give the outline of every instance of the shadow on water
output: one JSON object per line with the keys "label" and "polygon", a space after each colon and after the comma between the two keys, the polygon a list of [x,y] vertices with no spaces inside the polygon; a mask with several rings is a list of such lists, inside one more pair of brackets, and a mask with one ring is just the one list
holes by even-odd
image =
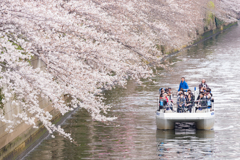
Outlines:
{"label": "shadow on water", "polygon": [[156,138],[159,139],[180,139],[185,137],[186,136],[190,136],[195,137],[200,139],[213,138],[214,138],[215,134],[214,130],[205,130],[189,129],[178,129],[174,130],[156,130]]}

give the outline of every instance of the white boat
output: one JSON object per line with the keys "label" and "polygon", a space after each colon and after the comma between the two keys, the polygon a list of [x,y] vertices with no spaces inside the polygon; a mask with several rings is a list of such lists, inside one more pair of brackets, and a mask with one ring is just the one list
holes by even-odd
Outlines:
{"label": "white boat", "polygon": [[175,122],[195,122],[196,127],[197,129],[201,129],[208,130],[213,128],[215,119],[215,115],[214,111],[208,111],[204,113],[175,113],[177,112],[171,113],[165,113],[160,111],[156,111],[156,120],[157,128],[160,129],[174,129],[175,125]]}
{"label": "white boat", "polygon": [[[158,129],[163,129],[165,130],[174,129],[175,125],[175,122],[195,122],[195,125],[197,129],[200,129],[209,130],[213,128],[215,119],[214,105],[212,102],[212,108],[210,109],[204,109],[200,111],[198,110],[195,114],[195,106],[193,106],[192,111],[192,113],[180,113],[169,111],[166,112],[164,109],[160,109],[160,111],[156,111],[156,124]],[[158,101],[158,107],[159,105],[159,99]],[[176,110],[176,106],[174,109]],[[196,91],[195,94],[196,96]]]}

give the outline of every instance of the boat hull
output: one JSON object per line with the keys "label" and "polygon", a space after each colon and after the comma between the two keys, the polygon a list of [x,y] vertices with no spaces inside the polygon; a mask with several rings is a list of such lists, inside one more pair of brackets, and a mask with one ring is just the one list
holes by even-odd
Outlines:
{"label": "boat hull", "polygon": [[207,130],[212,129],[214,125],[215,117],[214,111],[210,112],[202,113],[162,113],[158,111],[156,113],[156,120],[157,128],[160,129],[166,129],[164,130],[170,129],[174,129],[175,126],[175,122],[195,122],[196,128],[198,129],[202,129]]}

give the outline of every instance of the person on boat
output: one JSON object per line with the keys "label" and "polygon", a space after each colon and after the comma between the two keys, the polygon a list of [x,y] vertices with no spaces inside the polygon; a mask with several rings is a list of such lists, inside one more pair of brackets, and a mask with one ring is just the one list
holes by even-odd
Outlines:
{"label": "person on boat", "polygon": [[185,97],[185,93],[183,88],[181,88],[179,92],[178,90],[178,98],[182,93]]}
{"label": "person on boat", "polygon": [[205,92],[207,89],[208,88],[209,88],[207,84],[206,85],[206,80],[204,79],[202,79],[201,83],[199,85],[199,91],[201,91]]}
{"label": "person on boat", "polygon": [[192,97],[193,95],[193,94],[190,89],[188,89],[187,93],[187,97],[190,93]]}
{"label": "person on boat", "polygon": [[197,102],[197,107],[195,109],[195,113],[199,108],[200,110],[201,105],[200,107],[200,100],[203,99],[204,93],[202,92],[201,91],[197,99],[196,104]]}
{"label": "person on boat", "polygon": [[208,94],[207,97],[207,105],[208,109],[211,109],[212,107],[212,99],[210,94]]}
{"label": "person on boat", "polygon": [[211,89],[209,87],[207,90],[207,96],[209,96],[209,94],[211,98],[211,102],[214,102],[213,94],[211,93]]}
{"label": "person on boat", "polygon": [[168,93],[168,88],[166,88],[165,91],[165,93]]}
{"label": "person on boat", "polygon": [[167,107],[168,99],[166,96],[166,93],[162,93],[160,96],[159,101],[159,108],[158,112],[160,109],[164,109],[165,107],[166,105]]}
{"label": "person on boat", "polygon": [[164,103],[163,96],[160,95],[159,100],[159,107],[158,111],[161,111],[159,110],[164,108]]}
{"label": "person on boat", "polygon": [[164,101],[164,106],[167,106],[169,101],[167,95],[167,93],[164,93],[162,98]]}
{"label": "person on boat", "polygon": [[186,103],[186,100],[182,92],[180,95],[180,97],[178,97],[177,102],[177,107],[178,105],[177,112],[180,113],[178,112],[183,111],[184,108]]}
{"label": "person on boat", "polygon": [[185,77],[182,77],[181,80],[181,82],[180,82],[178,91],[180,91],[181,88],[183,88],[183,90],[189,89],[187,82],[185,81]]}
{"label": "person on boat", "polygon": [[196,113],[197,109],[201,110],[207,107],[207,99],[208,98],[204,97],[204,93],[202,93],[199,95],[199,99],[197,99],[198,101],[198,105],[195,110]]}
{"label": "person on boat", "polygon": [[194,105],[194,99],[193,95],[189,93],[186,98],[186,107],[187,107],[189,112],[191,113],[193,105]]}
{"label": "person on boat", "polygon": [[166,93],[164,93],[163,96],[164,104],[163,102],[164,108],[164,112],[169,109],[171,109],[173,112],[173,106],[172,108],[173,104],[172,106],[173,101],[172,100],[170,101],[167,96],[169,95]]}
{"label": "person on boat", "polygon": [[207,94],[209,93],[205,92],[204,93],[204,98],[207,99]]}
{"label": "person on boat", "polygon": [[163,97],[164,92],[165,94],[165,89],[163,88],[161,88],[160,91],[160,97]]}
{"label": "person on boat", "polygon": [[206,91],[207,93],[211,95],[212,98],[213,94],[211,92],[211,88],[207,88]]}
{"label": "person on boat", "polygon": [[180,91],[177,93],[177,97],[180,97],[181,93],[182,95],[183,93],[184,92]]}
{"label": "person on boat", "polygon": [[169,86],[168,88],[167,95],[169,98],[170,101],[172,98],[171,88]]}
{"label": "person on boat", "polygon": [[203,94],[204,96],[204,91],[200,91],[199,96],[198,94],[197,100],[201,99],[200,98],[200,95]]}
{"label": "person on boat", "polygon": [[173,109],[173,104],[174,106],[173,100],[170,100],[169,103],[168,107],[174,112],[176,111],[174,110]]}

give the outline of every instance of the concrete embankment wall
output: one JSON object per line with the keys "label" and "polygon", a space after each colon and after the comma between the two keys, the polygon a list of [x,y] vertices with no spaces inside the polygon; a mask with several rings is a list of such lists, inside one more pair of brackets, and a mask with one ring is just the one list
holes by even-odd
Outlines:
{"label": "concrete embankment wall", "polygon": [[[5,130],[7,126],[4,122],[0,122],[0,159],[8,159],[10,160],[15,159],[25,151],[29,150],[30,149],[36,144],[37,144],[39,140],[48,135],[48,132],[41,123],[38,122],[39,129],[35,129],[28,125],[24,123],[17,125],[12,133],[9,133],[5,132]],[[47,111],[49,111],[53,116],[52,122],[55,123],[59,122],[63,117],[60,113],[52,107],[50,102],[46,99],[40,99],[40,104],[39,102],[40,107]],[[18,106],[12,105],[11,100],[7,103],[4,106],[2,111],[6,118],[10,120],[14,120],[13,114],[15,114],[20,113],[22,109],[21,106]],[[44,70],[45,68],[44,64],[36,57],[34,57],[31,62],[34,68],[40,67],[40,68]]]}

